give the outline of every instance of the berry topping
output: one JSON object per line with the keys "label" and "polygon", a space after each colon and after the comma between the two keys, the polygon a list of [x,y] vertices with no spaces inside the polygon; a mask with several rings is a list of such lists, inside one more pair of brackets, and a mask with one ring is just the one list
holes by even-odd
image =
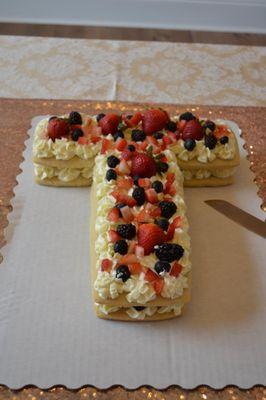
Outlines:
{"label": "berry topping", "polygon": [[168,121],[166,124],[166,126],[165,126],[167,130],[172,131],[170,132],[174,132],[178,129],[177,128],[176,122],[172,121]]}
{"label": "berry topping", "polygon": [[116,142],[115,147],[117,150],[122,151],[124,150],[127,145],[127,140],[123,138],[119,138]]}
{"label": "berry topping", "polygon": [[83,136],[83,131],[81,129],[77,128],[75,129],[74,129],[71,135],[73,141],[78,141],[79,138]]}
{"label": "berry topping", "polygon": [[109,169],[108,171],[107,169],[106,175],[105,177],[107,181],[116,180],[117,178],[117,174],[115,170],[113,169]]}
{"label": "berry topping", "polygon": [[119,117],[115,114],[106,114],[103,118],[102,117],[98,123],[99,125],[102,129],[102,133],[105,135],[111,134],[114,135],[117,131],[118,126],[119,122]]}
{"label": "berry topping", "polygon": [[127,205],[124,203],[118,203],[114,206],[119,210],[119,216],[122,217],[122,214],[120,210]]}
{"label": "berry topping", "polygon": [[168,230],[169,222],[166,218],[160,218],[156,220],[155,219],[155,223],[165,231],[167,231]]}
{"label": "berry topping", "polygon": [[153,132],[153,137],[156,139],[162,139],[164,136],[165,135],[161,132],[155,132],[154,134]]}
{"label": "berry topping", "polygon": [[163,191],[163,185],[161,181],[156,180],[156,182],[155,180],[152,184],[152,188],[158,193],[164,192]]}
{"label": "berry topping", "polygon": [[217,143],[217,138],[212,134],[208,134],[210,135],[206,135],[204,139],[204,143],[206,147],[210,149],[214,149]]}
{"label": "berry topping", "polygon": [[118,130],[113,136],[115,141],[117,141],[118,138],[124,138],[124,133],[122,131]]}
{"label": "berry topping", "polygon": [[145,135],[144,131],[138,129],[134,129],[133,131],[132,129],[131,135],[131,139],[136,142],[143,142],[145,140],[146,136],[146,133]]}
{"label": "berry topping", "polygon": [[165,162],[159,161],[157,164],[157,169],[159,173],[163,173],[167,172],[169,167],[167,163]]}
{"label": "berry topping", "polygon": [[144,132],[148,135],[150,135],[154,133],[163,129],[168,121],[169,121],[169,118],[166,112],[160,109],[150,109],[152,110],[147,110],[144,114],[142,120],[142,125]]}
{"label": "berry topping", "polygon": [[171,265],[166,261],[157,261],[154,267],[154,268],[158,275],[160,275],[170,271],[171,267]]}
{"label": "berry topping", "polygon": [[109,259],[103,259],[101,262],[101,270],[104,271],[110,271],[110,270],[112,266],[112,261]]}
{"label": "berry topping", "polygon": [[127,147],[130,152],[134,152],[136,149],[134,145],[130,144],[131,145],[127,145],[129,146]]}
{"label": "berry topping", "polygon": [[183,140],[190,139],[200,140],[203,138],[204,134],[204,130],[201,125],[199,121],[196,119],[192,119],[194,120],[189,120],[185,125],[183,130],[182,135]]}
{"label": "berry topping", "polygon": [[107,160],[107,164],[110,168],[114,168],[118,165],[120,161],[119,160],[116,156],[112,155],[108,157]]}
{"label": "berry topping", "polygon": [[96,118],[97,122],[99,122],[104,116],[105,118],[105,114],[103,113],[99,113],[101,114],[98,114]]}
{"label": "berry topping", "polygon": [[183,120],[187,121],[194,120],[197,118],[190,112],[186,112],[184,113],[179,116],[179,120]]}
{"label": "berry topping", "polygon": [[154,204],[158,202],[158,196],[156,192],[153,188],[150,188],[145,190],[145,194],[146,198],[149,203]]}
{"label": "berry topping", "polygon": [[221,137],[219,141],[220,141],[220,143],[224,145],[224,144],[228,143],[229,139],[228,136],[225,136]]}
{"label": "berry topping", "polygon": [[184,143],[184,146],[186,150],[191,151],[195,148],[196,145],[196,141],[193,139],[186,139]]}
{"label": "berry topping", "polygon": [[182,267],[178,262],[174,262],[174,264],[172,266],[170,274],[172,276],[178,277],[178,276],[180,273],[182,269]]}
{"label": "berry topping", "polygon": [[134,207],[136,204],[136,200],[132,197],[124,193],[120,190],[114,190],[114,191],[110,193],[119,203],[124,203],[130,207]]}
{"label": "berry topping", "polygon": [[137,175],[142,178],[149,178],[154,175],[156,174],[157,169],[156,164],[153,158],[146,154],[142,153],[135,153],[132,159],[131,172],[132,176]]}
{"label": "berry topping", "polygon": [[147,307],[141,306],[134,306],[133,308],[137,311],[142,311]]}
{"label": "berry topping", "polygon": [[156,293],[156,294],[160,294],[163,288],[164,284],[164,280],[155,273],[152,270],[148,269],[145,274],[145,280],[146,280],[152,284],[154,289]]}
{"label": "berry topping", "polygon": [[120,215],[120,210],[116,207],[114,207],[109,211],[108,216],[108,220],[115,223],[118,222],[119,218],[120,217],[123,215]]}
{"label": "berry topping", "polygon": [[81,125],[82,123],[82,119],[81,115],[77,112],[76,111],[72,111],[69,115],[69,124],[72,125]]}
{"label": "berry topping", "polygon": [[122,238],[129,239],[133,239],[133,238],[136,234],[136,229],[134,225],[130,223],[128,224],[121,224],[117,226],[117,232]]}
{"label": "berry topping", "polygon": [[203,127],[206,129],[204,130],[208,129],[212,131],[213,133],[216,127],[215,123],[214,122],[210,120],[206,120],[203,125]]}
{"label": "berry topping", "polygon": [[48,127],[47,130],[49,138],[50,138],[54,141],[56,140],[54,139],[59,139],[68,134],[69,130],[69,126],[66,120],[63,120],[65,119],[55,117],[55,118],[50,119],[48,123]]}
{"label": "berry topping", "polygon": [[129,266],[121,264],[116,270],[116,277],[117,279],[121,279],[124,283],[125,282],[130,278],[130,272],[128,267]]}
{"label": "berry topping", "polygon": [[109,239],[112,243],[114,243],[119,240],[121,239],[121,238],[115,230],[111,229],[110,229],[108,233]]}
{"label": "berry topping", "polygon": [[161,216],[168,219],[172,217],[176,212],[177,211],[177,207],[175,203],[171,201],[162,201],[158,203],[161,210]]}
{"label": "berry topping", "polygon": [[122,216],[124,222],[128,223],[133,221],[134,220],[134,216],[132,212],[130,207],[126,205],[126,206],[122,208],[120,212],[121,212]]}
{"label": "berry topping", "polygon": [[164,233],[162,229],[157,225],[153,223],[147,223],[139,226],[138,233],[137,232],[138,241],[138,245],[144,248],[144,254],[147,255],[154,251],[154,246],[163,243],[164,239]]}
{"label": "berry topping", "polygon": [[144,204],[145,200],[145,192],[143,188],[141,187],[135,187],[133,191],[132,196],[136,201],[138,206],[140,206]]}
{"label": "berry topping", "polygon": [[176,260],[178,260],[183,256],[184,252],[184,251],[183,247],[177,244],[173,243],[163,243],[155,247],[155,254],[159,260],[163,261],[172,262]]}
{"label": "berry topping", "polygon": [[128,175],[130,172],[130,168],[126,160],[124,159],[123,158],[117,168],[118,173],[124,175]]}
{"label": "berry topping", "polygon": [[114,246],[114,250],[115,252],[120,254],[123,255],[127,254],[128,250],[128,245],[126,241],[122,239],[121,239],[116,242],[115,242]]}

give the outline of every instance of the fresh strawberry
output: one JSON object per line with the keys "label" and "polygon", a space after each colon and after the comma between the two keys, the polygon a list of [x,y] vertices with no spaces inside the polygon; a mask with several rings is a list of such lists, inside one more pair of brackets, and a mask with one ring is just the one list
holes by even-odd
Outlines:
{"label": "fresh strawberry", "polygon": [[156,218],[161,216],[161,211],[160,207],[152,205],[153,204],[147,204],[147,211],[152,218]]}
{"label": "fresh strawberry", "polygon": [[143,188],[146,189],[147,189],[151,187],[151,182],[149,178],[139,178],[138,181],[138,185]]}
{"label": "fresh strawberry", "polygon": [[167,114],[167,113],[160,109],[150,109],[145,112],[142,118],[142,125],[143,129],[146,134],[146,135],[150,135],[155,132],[158,131],[162,130],[165,126],[166,122],[168,122],[169,118]]}
{"label": "fresh strawberry", "polygon": [[157,295],[158,295],[162,292],[164,285],[164,280],[161,278],[159,278],[153,282],[152,283],[154,289]]}
{"label": "fresh strawberry", "polygon": [[68,135],[69,131],[69,126],[66,120],[59,118],[55,117],[57,118],[52,118],[48,123],[47,131],[48,135],[48,137],[55,141],[55,139],[59,139],[63,137]]}
{"label": "fresh strawberry", "polygon": [[150,254],[153,250],[155,245],[158,245],[164,242],[165,235],[163,230],[157,225],[153,223],[146,223],[148,224],[144,224],[140,225],[137,234],[138,241],[138,245],[139,245],[144,248],[144,254],[146,255]]}
{"label": "fresh strawberry", "polygon": [[143,270],[142,265],[138,262],[130,264],[129,263],[128,267],[130,271],[130,273],[134,275],[134,274],[138,274],[139,275]]}
{"label": "fresh strawberry", "polygon": [[142,209],[138,215],[136,217],[136,221],[139,223],[143,223],[152,222],[152,219],[150,215],[147,211],[148,210]]}
{"label": "fresh strawberry", "polygon": [[149,178],[154,175],[155,175],[157,170],[156,165],[156,164],[153,158],[148,155],[144,153],[135,153],[133,156],[132,160],[131,173],[132,176],[136,175],[142,178]]}
{"label": "fresh strawberry", "polygon": [[175,229],[179,228],[181,225],[182,218],[179,216],[178,216],[174,218],[173,222],[169,225],[166,235],[166,241],[169,241],[173,239],[175,231]]}
{"label": "fresh strawberry", "polygon": [[82,136],[78,138],[78,144],[84,145],[88,144],[88,138],[86,137]]}
{"label": "fresh strawberry", "polygon": [[130,196],[125,193],[124,193],[120,190],[114,190],[114,191],[110,193],[116,200],[117,202],[126,204],[127,205],[130,207],[132,207],[136,205],[137,204],[135,199],[134,198]]}
{"label": "fresh strawberry", "polygon": [[136,245],[135,251],[135,255],[139,258],[145,257],[144,256],[144,248],[138,245]]}
{"label": "fresh strawberry", "polygon": [[150,269],[148,269],[145,274],[145,280],[151,283],[152,283],[157,280],[159,279],[157,278],[159,278],[157,274]]}
{"label": "fresh strawberry", "polygon": [[79,129],[83,130],[83,129],[82,125],[74,124],[72,125],[70,125],[69,129],[70,127],[70,132],[72,133],[75,129]]}
{"label": "fresh strawberry", "polygon": [[172,140],[169,135],[164,135],[163,138],[163,143],[164,143],[166,147],[172,143]]}
{"label": "fresh strawberry", "polygon": [[129,206],[125,206],[120,209],[124,222],[128,223],[133,221],[134,220],[134,216],[132,212],[130,207]]}
{"label": "fresh strawberry", "polygon": [[126,149],[124,150],[123,151],[121,155],[121,158],[125,159],[127,161],[131,159],[133,155],[133,152],[129,151],[131,150]]}
{"label": "fresh strawberry", "polygon": [[130,172],[130,168],[127,162],[123,159],[122,159],[119,164],[116,168],[117,173],[123,175],[128,175]]}
{"label": "fresh strawberry", "polygon": [[124,179],[119,179],[117,182],[117,187],[120,187],[118,188],[129,190],[133,185],[132,177],[131,179],[129,178],[122,178]]}
{"label": "fresh strawberry", "polygon": [[116,149],[120,151],[124,150],[124,149],[127,145],[127,140],[123,138],[121,138],[117,140],[115,146]]}
{"label": "fresh strawberry", "polygon": [[152,136],[147,136],[147,140],[150,145],[154,146],[158,146],[158,141]]}
{"label": "fresh strawberry", "polygon": [[112,265],[112,261],[109,259],[103,259],[101,263],[101,271],[105,271],[109,272],[111,269]]}
{"label": "fresh strawberry", "polygon": [[191,139],[200,140],[204,137],[204,130],[201,125],[199,121],[200,120],[194,119],[193,120],[187,121],[185,125],[183,130],[182,135],[183,140]]}
{"label": "fresh strawberry", "polygon": [[154,204],[158,202],[158,195],[154,189],[152,188],[148,189],[146,189],[145,192],[146,200],[152,204]]}
{"label": "fresh strawberry", "polygon": [[146,140],[140,143],[139,144],[139,148],[141,151],[145,151],[146,147],[147,149],[148,143]]}
{"label": "fresh strawberry", "polygon": [[182,270],[182,264],[181,266],[178,262],[174,262],[174,264],[172,266],[170,273],[171,276],[178,277],[180,273]]}
{"label": "fresh strawberry", "polygon": [[109,221],[114,222],[114,223],[118,222],[119,218],[119,211],[117,207],[113,207],[109,212],[107,217]]}
{"label": "fresh strawberry", "polygon": [[114,243],[122,238],[120,236],[115,230],[110,229],[108,233],[110,241],[113,243]]}
{"label": "fresh strawberry", "polygon": [[104,138],[102,141],[102,143],[101,154],[105,154],[106,152],[112,148],[112,142],[109,140]]}
{"label": "fresh strawberry", "polygon": [[119,261],[120,264],[126,264],[126,265],[135,263],[139,262],[138,257],[137,259],[136,255],[132,254],[127,254],[123,256]]}
{"label": "fresh strawberry", "polygon": [[172,184],[169,189],[168,191],[169,195],[174,196],[175,196],[177,192],[176,188],[174,184]]}
{"label": "fresh strawberry", "polygon": [[118,128],[119,121],[119,117],[115,114],[106,114],[103,118],[102,117],[98,123],[102,130],[102,133],[105,135],[112,134],[113,136],[116,132]]}
{"label": "fresh strawberry", "polygon": [[136,126],[141,121],[142,117],[142,116],[141,112],[137,112],[130,118],[124,118],[124,122],[128,125],[126,126],[132,127]]}
{"label": "fresh strawberry", "polygon": [[216,125],[216,127],[214,133],[214,134],[216,137],[218,139],[224,136],[229,136],[230,133],[228,129],[225,125]]}
{"label": "fresh strawberry", "polygon": [[95,135],[91,135],[91,142],[95,144],[96,143],[102,140],[101,139],[99,136]]}
{"label": "fresh strawberry", "polygon": [[183,130],[187,122],[186,120],[180,120],[178,123],[178,127],[180,132],[183,132]]}
{"label": "fresh strawberry", "polygon": [[165,186],[164,189],[164,194],[170,194],[169,192],[171,187],[175,180],[175,174],[173,173],[167,173]]}

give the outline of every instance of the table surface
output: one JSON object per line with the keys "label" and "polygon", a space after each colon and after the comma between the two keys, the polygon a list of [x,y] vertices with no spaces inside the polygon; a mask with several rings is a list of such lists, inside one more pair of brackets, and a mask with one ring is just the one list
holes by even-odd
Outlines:
{"label": "table surface", "polygon": [[[0,36],[0,97],[12,98],[85,99],[175,103],[249,106],[266,106],[266,48],[260,47],[217,45],[170,43],[115,41]],[[243,392],[233,393],[229,387],[219,394],[219,398],[234,398],[233,394],[237,394],[240,398],[263,398],[265,391],[261,388],[254,388],[252,392]],[[211,393],[211,389],[205,388],[192,393],[180,391],[170,394],[196,398],[216,398],[217,394]],[[0,391],[6,397],[12,394],[5,388],[0,386]],[[142,398],[150,398],[153,394],[147,391]],[[169,393],[158,393],[157,396],[171,397]],[[101,397],[99,390],[96,397]]]}

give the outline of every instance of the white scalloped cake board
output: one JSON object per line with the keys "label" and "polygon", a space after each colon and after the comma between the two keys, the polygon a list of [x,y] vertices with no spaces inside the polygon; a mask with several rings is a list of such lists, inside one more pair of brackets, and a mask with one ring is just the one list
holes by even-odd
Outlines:
{"label": "white scalloped cake board", "polygon": [[200,188],[184,189],[191,228],[193,276],[192,299],[181,317],[170,321],[133,324],[100,320],[94,315],[89,278],[89,222],[90,209],[88,188],[64,188],[42,187],[34,183],[31,159],[31,140],[28,140],[22,174],[18,178],[19,185],[15,188],[14,211],[9,215],[10,223],[7,229],[8,244],[3,248],[4,261],[0,268],[0,383],[16,388],[29,384],[45,387],[61,384],[74,388],[88,383],[103,388],[119,383],[131,389],[146,383],[161,388],[175,383],[190,389],[202,383],[218,388],[233,383],[242,387],[249,387],[259,383],[265,383],[266,369],[266,278],[264,264],[263,239],[235,224],[206,205],[203,201],[210,198],[226,199],[262,219],[264,215],[259,207],[260,200],[240,142],[242,160],[236,176],[236,185],[219,188]]}

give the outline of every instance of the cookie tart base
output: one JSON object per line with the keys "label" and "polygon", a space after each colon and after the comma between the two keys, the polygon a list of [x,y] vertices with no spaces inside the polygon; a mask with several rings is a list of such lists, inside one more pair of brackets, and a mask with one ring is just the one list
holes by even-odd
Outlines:
{"label": "cookie tart base", "polygon": [[[155,181],[160,181],[164,187],[163,192],[157,194],[152,190],[155,197],[149,202],[150,189],[144,189],[148,194],[143,205],[126,206],[131,218],[130,224],[135,226],[136,234],[130,239],[124,239],[128,246],[127,254],[122,255],[114,251],[116,240],[123,239],[118,237],[113,240],[109,232],[117,236],[118,227],[125,224],[124,214],[115,221],[109,217],[111,210],[115,209],[118,203],[133,199],[132,194],[135,186],[129,173],[119,174],[120,165],[126,163],[122,160],[116,168],[117,173],[117,179],[109,181],[105,179],[108,168],[107,159],[110,155],[114,155],[121,160],[121,153],[113,149],[111,153],[96,156],[91,196],[90,244],[91,274],[93,285],[93,298],[96,315],[101,318],[128,321],[162,320],[179,316],[184,304],[189,301],[190,275],[191,266],[189,261],[190,241],[188,234],[188,224],[185,214],[186,209],[183,197],[183,177],[176,163],[175,155],[170,150],[165,150],[162,154],[169,166],[167,173],[156,174],[150,178],[145,178],[144,182],[149,186]],[[158,227],[154,220],[162,218],[160,205],[162,201],[174,203],[176,208],[168,219],[168,228],[165,232],[160,228],[160,234],[164,239],[160,241],[177,247],[180,252],[167,263],[169,269],[159,273],[155,269],[155,265],[159,260],[156,255],[156,242],[154,248],[145,255],[138,232],[142,229]],[[121,265],[125,265],[129,275],[123,277],[117,273]],[[146,210],[152,210],[151,215],[147,214],[147,220],[142,220],[143,212],[146,216]],[[123,182],[128,181],[128,187],[123,189]],[[130,171],[132,161],[128,160],[127,165]],[[139,183],[143,184],[142,178]]]}

